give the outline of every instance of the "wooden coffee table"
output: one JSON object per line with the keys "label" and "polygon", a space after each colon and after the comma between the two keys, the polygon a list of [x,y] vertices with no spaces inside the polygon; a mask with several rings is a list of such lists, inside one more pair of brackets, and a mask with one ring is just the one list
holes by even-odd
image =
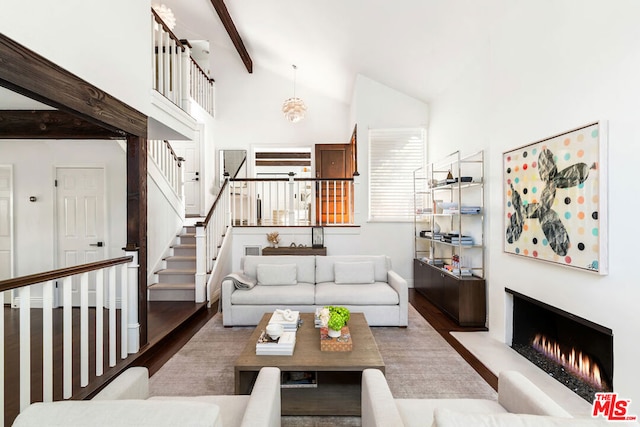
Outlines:
{"label": "wooden coffee table", "polygon": [[361,386],[362,370],[369,368],[375,368],[385,372],[385,365],[364,315],[360,313],[352,313],[348,325],[353,340],[353,350],[349,352],[329,352],[320,350],[320,330],[314,327],[314,314],[308,313],[300,314],[303,322],[297,332],[295,350],[293,356],[256,356],[255,351],[255,344],[262,330],[264,330],[272,313],[267,313],[263,317],[234,365],[235,375],[235,394],[250,394],[259,370],[266,366],[279,367],[285,377],[289,372],[309,372],[316,375],[317,387],[289,388],[281,388],[282,415],[361,415]]}

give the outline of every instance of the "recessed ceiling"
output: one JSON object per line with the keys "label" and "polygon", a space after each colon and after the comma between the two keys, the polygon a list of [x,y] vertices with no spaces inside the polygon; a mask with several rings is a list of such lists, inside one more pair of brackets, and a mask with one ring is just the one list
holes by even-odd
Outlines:
{"label": "recessed ceiling", "polygon": [[[344,102],[350,102],[356,74],[361,74],[416,98],[427,102],[451,84],[487,43],[491,29],[508,16],[510,9],[517,3],[512,0],[403,0],[399,1],[377,0],[336,0],[314,1],[288,0],[227,0],[225,3],[257,70],[266,69],[291,79],[291,64],[298,66],[297,80],[299,85],[308,87]],[[165,0],[165,4],[173,10],[177,23],[174,31],[180,38],[209,40],[211,44],[212,78],[216,76],[215,49],[235,50],[212,5],[210,0]],[[238,55],[238,72],[243,70],[241,61]]]}

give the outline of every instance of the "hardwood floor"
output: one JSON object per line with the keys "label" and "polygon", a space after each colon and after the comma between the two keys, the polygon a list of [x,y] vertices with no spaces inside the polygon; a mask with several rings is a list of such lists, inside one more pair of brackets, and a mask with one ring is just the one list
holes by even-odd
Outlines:
{"label": "hardwood floor", "polygon": [[409,302],[440,334],[478,373],[491,387],[497,390],[498,381],[497,377],[451,335],[450,332],[455,331],[484,331],[488,329],[482,328],[461,327],[456,324],[455,321],[432,304],[422,295],[413,289],[409,289]]}
{"label": "hardwood floor", "polygon": [[[80,319],[79,309],[72,310],[73,337],[72,399],[78,400],[92,397],[113,378],[130,366],[147,366],[153,374],[198,331],[217,311],[217,304],[208,309],[205,304],[198,304],[191,302],[149,302],[148,307],[149,322],[148,327],[149,343],[141,348],[140,352],[118,361],[116,367],[105,366],[103,375],[97,378],[93,369],[89,368],[89,387],[80,387],[79,340]],[[20,394],[19,378],[20,354],[19,348],[20,334],[20,311],[5,305],[4,310],[5,338],[4,365],[4,425],[10,426],[18,413]],[[31,401],[42,401],[42,310],[31,309]],[[62,333],[54,333],[53,342],[53,354],[54,400],[62,400]],[[94,342],[95,332],[95,310],[89,310],[89,331],[90,341]],[[54,331],[60,331],[62,327],[62,309],[55,309],[53,321]],[[95,350],[89,347],[89,366],[95,366]],[[116,347],[118,356],[120,351],[119,332]],[[104,340],[108,343],[107,332],[105,328]],[[105,351],[104,360],[109,360]],[[121,330],[117,325],[116,330]]]}
{"label": "hardwood floor", "polygon": [[[88,387],[80,390],[76,371],[74,367],[74,392],[73,399],[83,399],[92,397],[113,378],[129,366],[146,366],[152,375],[156,372],[185,344],[192,338],[199,329],[218,312],[218,303],[209,308],[204,304],[198,304],[191,302],[157,302],[149,302],[148,309],[149,322],[148,327],[149,342],[139,353],[130,356],[115,368],[107,369],[102,377],[96,378],[92,373],[91,378],[94,382]],[[441,335],[493,388],[497,390],[497,377],[451,336],[450,331],[468,331],[485,330],[478,328],[466,328],[458,326],[454,321],[428,301],[425,297],[410,288],[409,293],[409,301],[416,309]],[[19,324],[17,310],[5,307],[5,425],[10,425],[18,412],[19,399],[17,371],[14,367],[19,365],[19,354],[17,350],[17,344],[19,337]],[[41,362],[35,362],[32,356],[32,397],[34,401],[41,400],[42,392]],[[42,342],[41,335],[36,328],[32,333],[32,348],[41,348]],[[62,378],[62,370],[54,367],[54,378]],[[32,315],[32,325],[38,325],[37,313]],[[91,361],[95,359],[95,354],[90,354]],[[60,392],[56,392],[56,398],[60,398]],[[61,340],[60,336],[53,341]],[[73,352],[77,351],[76,344]],[[54,360],[61,356],[54,356]]]}

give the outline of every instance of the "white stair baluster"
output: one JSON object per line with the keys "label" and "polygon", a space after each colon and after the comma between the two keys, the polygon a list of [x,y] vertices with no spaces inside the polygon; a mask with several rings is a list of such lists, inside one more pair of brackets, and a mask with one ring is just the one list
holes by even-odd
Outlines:
{"label": "white stair baluster", "polygon": [[43,302],[42,325],[43,353],[43,402],[49,402],[53,401],[53,311],[54,285],[51,280],[43,284]]}
{"label": "white stair baluster", "polygon": [[89,298],[89,273],[82,273],[80,279],[81,286],[80,287],[81,294],[80,311],[80,387],[87,387],[89,380],[89,326],[88,312]]}
{"label": "white stair baluster", "polygon": [[20,356],[20,411],[25,409],[31,404],[31,348],[30,344],[31,334],[30,319],[31,299],[30,286],[19,287],[20,309],[20,348],[19,352]]}
{"label": "white stair baluster", "polygon": [[116,305],[116,293],[117,289],[116,282],[116,267],[114,266],[109,268],[108,310],[109,318],[109,367],[115,367],[117,360],[116,361],[117,334]]}
{"label": "white stair baluster", "polygon": [[96,315],[95,320],[95,374],[98,377],[103,375],[104,367],[104,299],[104,269],[101,269],[96,272],[95,291],[96,298],[95,305],[95,311]]}
{"label": "white stair baluster", "polygon": [[72,334],[72,285],[73,277],[70,276],[63,279],[63,399],[69,399],[72,395],[72,365],[72,343],[73,339]]}

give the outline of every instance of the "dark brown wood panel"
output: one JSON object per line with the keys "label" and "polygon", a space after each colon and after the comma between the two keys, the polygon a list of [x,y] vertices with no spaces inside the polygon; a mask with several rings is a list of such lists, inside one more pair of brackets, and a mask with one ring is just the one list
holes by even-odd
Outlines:
{"label": "dark brown wood panel", "polygon": [[0,110],[0,139],[124,139],[123,132],[115,132],[89,122],[71,114],[57,110]]}
{"label": "dark brown wood panel", "polygon": [[310,159],[312,154],[308,152],[255,152],[255,159]]}
{"label": "dark brown wood panel", "polygon": [[80,117],[99,126],[105,127],[114,132],[120,132],[147,137],[147,117],[138,111],[117,99],[0,33],[0,85],[33,99]]}
{"label": "dark brown wood panel", "polygon": [[[349,206],[353,206],[353,191],[348,191],[348,187],[351,183],[345,183],[344,188],[339,185],[335,188],[332,184],[327,185],[322,184],[316,184],[316,217],[320,224],[350,222],[350,217]],[[316,178],[330,179],[343,178],[353,178],[353,161],[352,148],[351,144],[315,144],[315,170]]]}
{"label": "dark brown wood panel", "polygon": [[323,256],[327,254],[327,247],[320,248],[306,247],[282,247],[274,248],[270,247],[266,247],[262,249],[262,255],[268,256],[277,255],[319,255]]}
{"label": "dark brown wood panel", "polygon": [[138,282],[139,318],[144,319],[140,323],[140,344],[144,346],[147,342],[147,261],[147,139],[129,135],[127,142],[127,250],[137,250],[139,267],[138,274]]}
{"label": "dark brown wood panel", "polygon": [[256,160],[256,166],[311,166],[311,160]]}
{"label": "dark brown wood panel", "polygon": [[466,277],[458,278],[444,272],[439,268],[414,259],[414,282],[417,286],[416,290],[421,293],[434,304],[449,315],[462,326],[484,326],[486,322],[486,307],[485,280],[475,277]]}

